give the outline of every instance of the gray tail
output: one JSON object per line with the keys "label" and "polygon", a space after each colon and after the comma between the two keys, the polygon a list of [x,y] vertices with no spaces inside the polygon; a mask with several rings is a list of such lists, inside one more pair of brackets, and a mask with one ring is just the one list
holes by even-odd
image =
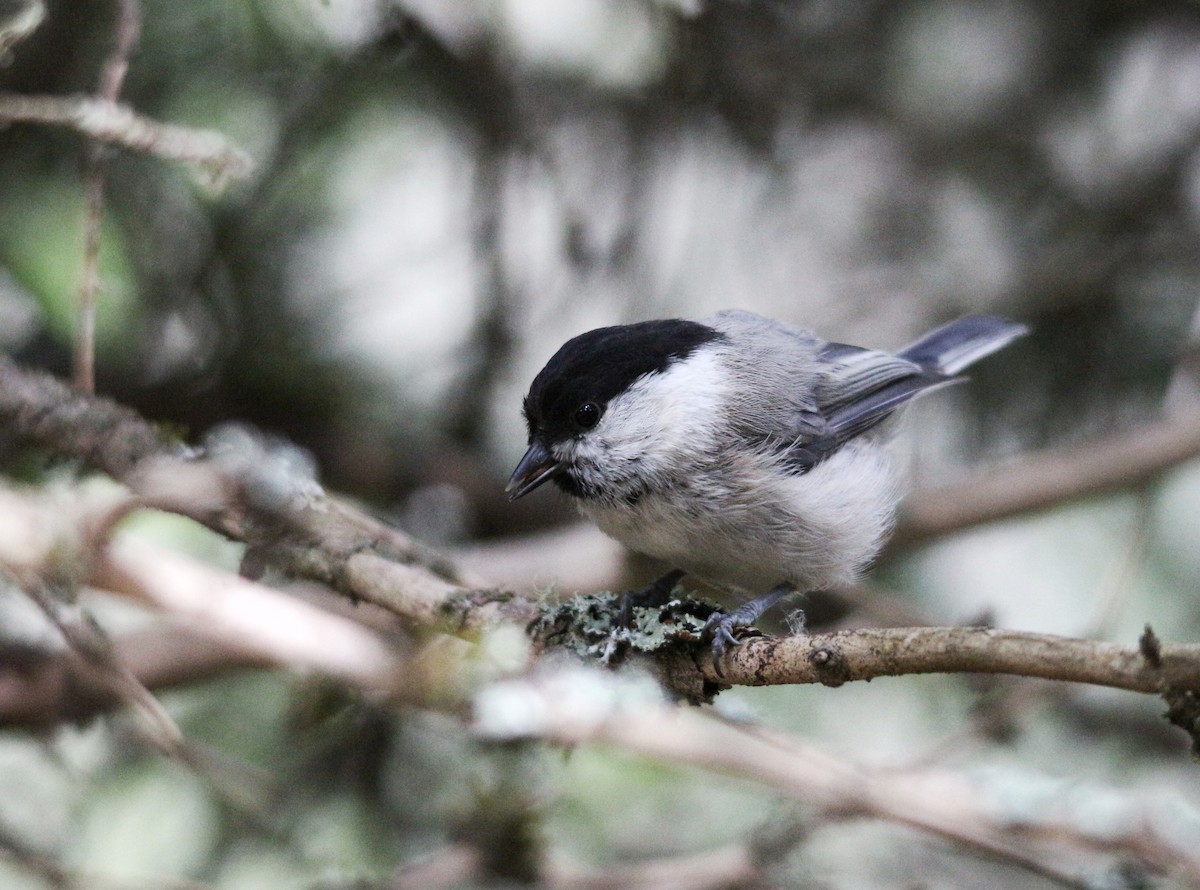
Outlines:
{"label": "gray tail", "polygon": [[972,364],[1000,349],[1015,339],[1029,333],[1028,327],[996,316],[967,316],[951,322],[924,335],[901,351],[897,355],[941,375],[954,376]]}

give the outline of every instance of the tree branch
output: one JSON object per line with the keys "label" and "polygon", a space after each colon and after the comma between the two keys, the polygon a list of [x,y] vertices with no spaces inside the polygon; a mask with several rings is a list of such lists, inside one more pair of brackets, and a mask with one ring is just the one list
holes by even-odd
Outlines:
{"label": "tree branch", "polygon": [[859,629],[818,635],[746,639],[722,660],[723,680],[704,657],[683,669],[697,667],[708,681],[740,685],[822,684],[830,686],[888,676],[934,673],[994,673],[1095,685],[1154,694],[1170,687],[1200,692],[1200,645],[1162,645],[1157,655],[1151,656],[1142,647],[1009,630],[963,627],[922,627],[910,628]]}
{"label": "tree branch", "polygon": [[259,479],[251,474],[258,466],[227,465],[203,459],[133,411],[104,398],[78,393],[49,374],[26,370],[0,354],[0,423],[17,442],[46,449],[57,455],[78,460],[128,485],[145,503],[185,515],[230,538],[247,543],[259,555],[293,576],[319,581],[352,598],[369,598],[371,591],[357,591],[345,576],[346,563],[355,553],[372,552],[403,565],[419,565],[448,580],[470,583],[446,558],[396,530],[320,492],[282,504],[261,496]]}
{"label": "tree branch", "polygon": [[26,122],[65,126],[91,138],[133,151],[150,154],[168,160],[187,162],[201,167],[217,182],[247,177],[253,166],[250,156],[217,131],[189,128],[155,121],[136,112],[126,105],[89,96],[30,96],[0,93],[0,121]]}
{"label": "tree branch", "polygon": [[[392,529],[319,492],[260,473],[270,461],[256,450],[231,461],[216,453],[206,460],[192,457],[135,414],[104,399],[83,396],[49,377],[22,370],[0,357],[0,420],[18,439],[51,448],[58,454],[78,457],[128,483],[144,502],[192,517],[250,547],[248,552],[295,576],[322,582],[352,599],[373,602],[414,626],[471,634],[499,621],[529,626],[541,615],[533,640],[537,649],[561,643],[566,629],[533,599],[493,590],[458,575],[443,559]],[[1200,646],[1161,645],[1136,647],[1016,632],[971,628],[919,628],[856,631],[806,637],[748,639],[724,658],[718,675],[703,648],[664,637],[662,650],[653,655],[666,684],[682,697],[703,701],[727,684],[840,683],[908,673],[951,672],[1006,673],[1156,693],[1169,690],[1200,691]],[[603,614],[587,620],[589,633],[608,633]],[[1169,457],[1180,460],[1186,449],[1175,447]],[[1149,472],[1150,461],[1141,460],[1142,472]],[[1094,464],[1114,467],[1112,458]],[[1097,479],[1096,472],[1075,477]]]}
{"label": "tree branch", "polygon": [[[156,735],[165,746],[180,742],[178,730],[145,689],[152,684],[173,685],[196,670],[202,675],[217,669],[218,658],[234,665],[271,665],[319,671],[373,695],[390,694],[408,674],[391,646],[362,624],[305,601],[128,536],[109,541],[114,517],[128,515],[129,498],[60,488],[49,494],[0,489],[0,578],[10,578],[28,593],[69,646],[65,652],[42,651],[12,643],[0,644],[0,722],[26,724],[80,716],[124,703],[131,703],[155,719]],[[87,583],[146,604],[212,643],[205,647],[180,628],[180,664],[171,667],[163,652],[134,648],[140,660],[128,664],[121,650],[76,606],[75,591]]]}
{"label": "tree branch", "polygon": [[146,603],[178,620],[184,620],[235,651],[282,666],[314,670],[342,679],[361,689],[379,692],[394,686],[400,665],[398,659],[379,637],[356,622],[331,613],[298,598],[203,565],[188,558],[141,541],[122,538],[104,549],[91,580],[93,584]]}
{"label": "tree branch", "polygon": [[906,549],[970,527],[1140,485],[1185,462],[1200,456],[1200,414],[1192,413],[1069,448],[1028,455],[1003,466],[983,469],[949,485],[916,491],[902,502],[896,530],[887,547],[891,551]]}

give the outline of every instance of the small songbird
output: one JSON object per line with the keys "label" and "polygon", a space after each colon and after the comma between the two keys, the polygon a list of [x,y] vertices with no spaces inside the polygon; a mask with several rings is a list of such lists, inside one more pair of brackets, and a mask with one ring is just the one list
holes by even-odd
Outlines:
{"label": "small songbird", "polygon": [[879,551],[892,524],[900,488],[886,442],[889,416],[915,396],[957,380],[965,368],[1028,332],[1026,327],[997,317],[968,316],[936,329],[895,354],[825,341],[808,331],[745,311],[727,310],[698,321],[666,319],[596,329],[567,340],[535,378],[523,403],[529,443],[506,488],[515,500],[550,480],[576,500],[580,511],[608,535],[636,551],[661,559],[676,569],[634,597],[641,605],[661,604],[684,573],[694,575],[743,599],[760,594],[727,614],[715,613],[706,626],[716,663],[743,628],[789,593],[827,589],[850,584]]}

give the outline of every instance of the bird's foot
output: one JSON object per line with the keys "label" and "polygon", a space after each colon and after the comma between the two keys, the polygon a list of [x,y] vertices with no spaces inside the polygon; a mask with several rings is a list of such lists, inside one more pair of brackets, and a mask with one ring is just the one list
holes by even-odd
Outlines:
{"label": "bird's foot", "polygon": [[720,664],[729,649],[741,644],[736,635],[737,631],[750,627],[769,609],[788,594],[795,592],[795,588],[787,584],[780,584],[763,596],[745,603],[728,613],[717,612],[710,615],[705,624],[701,639],[711,638],[711,650],[714,671],[720,678],[725,676]]}
{"label": "bird's foot", "polygon": [[736,634],[752,625],[758,614],[748,616],[743,613],[744,606],[729,613],[715,612],[706,620],[701,639],[711,638],[710,646],[713,668],[717,675],[723,678],[724,674],[720,664],[728,650],[741,644]]}

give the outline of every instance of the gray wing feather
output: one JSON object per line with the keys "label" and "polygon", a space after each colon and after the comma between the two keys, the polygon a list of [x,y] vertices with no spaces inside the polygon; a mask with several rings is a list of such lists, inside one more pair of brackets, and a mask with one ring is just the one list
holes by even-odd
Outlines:
{"label": "gray wing feather", "polygon": [[753,348],[734,349],[726,356],[736,378],[746,381],[743,389],[728,405],[733,426],[750,441],[771,443],[797,471],[803,473],[854,438],[869,431],[918,394],[955,382],[961,370],[1027,332],[1026,327],[992,316],[967,316],[930,332],[895,355],[840,343],[825,343],[806,331],[746,311],[728,310],[704,320],[739,344],[753,344]]}
{"label": "gray wing feather", "polygon": [[971,364],[1001,348],[1028,331],[1024,326],[991,316],[968,316],[932,331],[896,355],[837,343],[826,344],[817,355],[825,366],[825,374],[816,389],[817,408],[824,421],[821,431],[813,438],[795,442],[787,453],[788,459],[803,473],[849,441],[875,427],[908,401],[921,393],[963,380],[957,374]]}
{"label": "gray wing feather", "polygon": [[972,364],[989,355],[1029,332],[1028,327],[996,316],[967,316],[935,329],[900,351],[899,356],[931,370],[935,370],[945,375],[956,375]]}
{"label": "gray wing feather", "polygon": [[875,427],[905,403],[923,391],[952,382],[950,378],[928,370],[917,364],[887,353],[839,344],[829,344],[819,355],[826,364],[826,376],[817,390],[818,409],[824,420],[819,434],[809,440],[796,442],[787,452],[788,461],[803,473],[851,440]]}
{"label": "gray wing feather", "polygon": [[829,343],[818,353],[818,360],[824,364],[825,374],[817,393],[818,404],[826,415],[851,405],[894,383],[924,373],[921,366],[905,359],[887,353],[836,343]]}

